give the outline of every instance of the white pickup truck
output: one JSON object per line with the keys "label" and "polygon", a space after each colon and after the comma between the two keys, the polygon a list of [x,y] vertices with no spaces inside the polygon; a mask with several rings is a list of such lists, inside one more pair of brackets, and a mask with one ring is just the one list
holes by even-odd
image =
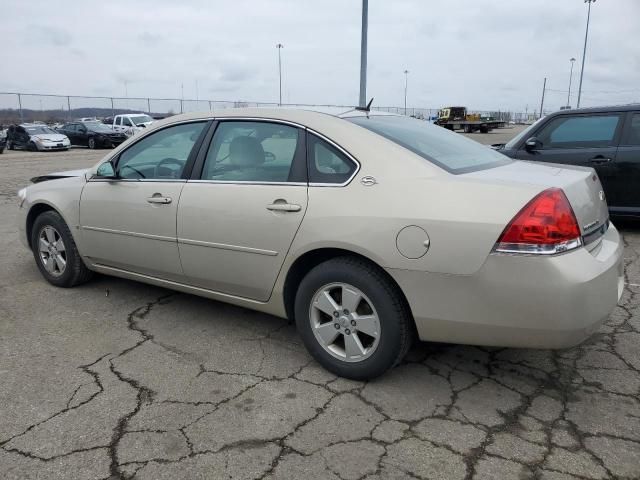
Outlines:
{"label": "white pickup truck", "polygon": [[149,115],[142,113],[135,114],[124,114],[116,115],[113,119],[113,131],[122,132],[129,136],[131,136],[137,132],[147,127],[153,123],[153,119]]}

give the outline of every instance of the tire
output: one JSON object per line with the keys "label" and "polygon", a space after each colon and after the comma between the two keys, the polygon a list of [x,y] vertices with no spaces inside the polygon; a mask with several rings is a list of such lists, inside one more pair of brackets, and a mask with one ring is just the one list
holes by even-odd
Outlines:
{"label": "tire", "polygon": [[[365,380],[379,376],[399,363],[406,356],[414,337],[414,324],[408,307],[397,287],[390,282],[379,268],[359,258],[345,256],[329,260],[313,268],[301,281],[295,299],[295,316],[297,328],[308,351],[324,368],[337,375],[356,380]],[[365,353],[348,358],[346,341],[351,345],[359,345],[356,351]],[[330,311],[337,305],[339,317],[330,315],[323,311],[328,305]],[[321,335],[336,336],[332,344],[326,345],[332,341],[321,343]],[[326,291],[334,299],[334,304],[323,302]],[[348,304],[355,305],[355,313],[342,308]],[[364,329],[364,318],[375,319]],[[356,301],[345,298],[347,291],[352,299],[357,298],[359,293],[361,299]],[[362,330],[368,330],[375,335],[370,336]]]}
{"label": "tire", "polygon": [[27,148],[29,151],[36,152],[39,150],[34,142],[29,142],[27,146]]}
{"label": "tire", "polygon": [[473,127],[470,125],[465,125],[464,130],[465,133],[473,133]]}
{"label": "tire", "polygon": [[12,142],[11,141],[7,141],[6,144],[6,148],[9,150],[14,150],[14,147]]}
{"label": "tire", "polygon": [[[85,265],[81,257],[68,227],[60,215],[54,211],[46,211],[37,217],[32,228],[31,242],[33,254],[37,265],[44,278],[50,283],[56,286],[67,288],[86,282],[92,277],[93,273]],[[46,258],[52,257],[52,250],[40,251],[40,239],[41,235],[47,244],[55,246],[59,255],[67,262],[64,268],[60,268],[60,263],[52,259],[51,264],[54,268],[48,268]],[[62,245],[58,242],[62,239]]]}
{"label": "tire", "polygon": [[96,143],[95,138],[92,137],[88,139],[88,148],[91,149],[96,149]]}
{"label": "tire", "polygon": [[489,130],[488,126],[484,125],[481,125],[480,128],[480,132],[483,133],[488,133],[489,131]]}

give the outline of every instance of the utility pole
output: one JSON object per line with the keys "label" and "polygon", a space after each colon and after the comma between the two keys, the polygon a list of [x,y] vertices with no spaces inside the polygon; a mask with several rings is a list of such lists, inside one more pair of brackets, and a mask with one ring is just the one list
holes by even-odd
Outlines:
{"label": "utility pole", "polygon": [[540,117],[538,118],[542,118],[543,114],[543,108],[545,95],[546,89],[546,84],[547,78],[545,77],[544,79],[542,95],[540,110]]}
{"label": "utility pole", "polygon": [[583,51],[582,64],[580,76],[578,96],[577,103],[577,108],[581,107],[580,106],[582,87],[583,78],[585,61],[587,44],[589,26],[591,5],[596,0],[584,0],[588,5],[588,13],[585,34],[584,46]]}
{"label": "utility pole", "polygon": [[570,60],[571,63],[570,76],[568,89],[567,106],[570,107],[570,99],[572,80],[572,75],[574,64],[574,63],[576,60],[576,59],[572,57]]}
{"label": "utility pole", "polygon": [[279,42],[276,46],[276,47],[278,51],[278,55],[279,77],[279,106],[283,105],[282,104],[282,76],[281,55],[281,50],[285,46]]}
{"label": "utility pole", "polygon": [[405,78],[404,98],[404,113],[406,117],[407,111],[407,95],[408,79],[408,75],[409,71],[406,69],[404,70]]}
{"label": "utility pole", "polygon": [[362,0],[362,13],[361,36],[361,54],[360,77],[359,106],[364,108],[366,105],[366,84],[367,62],[367,45],[368,23],[368,0]]}

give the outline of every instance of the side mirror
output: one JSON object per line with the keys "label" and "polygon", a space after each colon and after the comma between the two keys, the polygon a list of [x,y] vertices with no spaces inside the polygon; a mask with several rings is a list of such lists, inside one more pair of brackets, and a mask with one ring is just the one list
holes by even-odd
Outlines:
{"label": "side mirror", "polygon": [[527,139],[524,145],[526,150],[529,151],[533,151],[537,149],[542,146],[542,143],[535,137],[529,137],[531,138]]}
{"label": "side mirror", "polygon": [[97,177],[109,179],[113,179],[117,178],[113,164],[109,161],[101,164],[98,168],[96,174]]}

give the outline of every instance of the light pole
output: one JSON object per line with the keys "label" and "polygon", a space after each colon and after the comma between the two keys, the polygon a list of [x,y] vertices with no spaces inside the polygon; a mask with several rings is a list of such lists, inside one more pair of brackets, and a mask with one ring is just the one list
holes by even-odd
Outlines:
{"label": "light pole", "polygon": [[281,50],[284,46],[283,44],[279,43],[275,46],[278,50],[278,55],[279,77],[279,104],[281,107],[282,103],[282,77],[281,56]]}
{"label": "light pole", "polygon": [[404,113],[406,116],[407,112],[407,93],[408,79],[408,75],[409,71],[405,69],[404,71],[405,77],[404,99]]}
{"label": "light pole", "polygon": [[570,99],[572,80],[572,75],[574,64],[576,60],[573,56],[570,60],[571,64],[570,72],[570,76],[568,89],[567,106],[570,107]]}
{"label": "light pole", "polygon": [[582,62],[580,77],[577,104],[577,108],[581,107],[580,106],[581,95],[583,78],[586,52],[588,35],[590,16],[591,4],[596,0],[584,0],[585,3],[588,3],[588,13],[585,34]]}
{"label": "light pole", "polygon": [[367,46],[368,24],[368,0],[362,0],[362,13],[361,36],[361,54],[360,77],[359,103],[359,107],[366,107],[366,84],[367,62]]}

